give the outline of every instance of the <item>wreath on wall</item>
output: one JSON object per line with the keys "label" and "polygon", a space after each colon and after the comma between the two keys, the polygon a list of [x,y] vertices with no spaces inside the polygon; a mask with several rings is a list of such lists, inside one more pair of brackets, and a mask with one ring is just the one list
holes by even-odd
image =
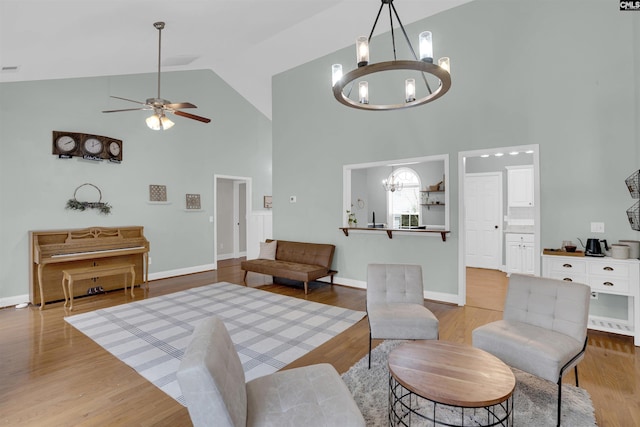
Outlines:
{"label": "wreath on wall", "polygon": [[[87,209],[98,209],[101,214],[107,215],[111,213],[111,206],[107,203],[102,201],[102,194],[100,189],[96,186],[92,184],[88,183],[84,183],[75,189],[73,198],[68,200],[66,205],[66,209],[70,209],[75,210],[84,211]],[[88,186],[92,187],[96,189],[99,197],[97,202],[78,201],[76,197],[78,190],[84,186]]]}

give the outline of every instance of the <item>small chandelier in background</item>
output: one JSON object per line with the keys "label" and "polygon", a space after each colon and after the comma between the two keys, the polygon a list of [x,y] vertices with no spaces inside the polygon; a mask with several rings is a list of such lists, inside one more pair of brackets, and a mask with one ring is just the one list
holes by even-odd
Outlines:
{"label": "small chandelier in background", "polygon": [[386,179],[382,181],[382,185],[385,191],[392,192],[398,191],[398,192],[402,191],[403,187],[403,183],[401,182],[396,182],[395,179],[394,175],[391,175],[389,180]]}
{"label": "small chandelier in background", "polygon": [[[439,58],[437,65],[433,64],[433,49],[431,32],[425,31],[419,34],[419,42],[420,60],[417,56],[397,13],[392,0],[381,0],[381,5],[368,38],[364,36],[358,37],[356,41],[356,58],[357,68],[343,75],[342,64],[332,64],[332,83],[334,96],[341,103],[349,107],[367,110],[393,110],[419,106],[435,100],[442,96],[449,90],[451,85],[450,70],[450,61],[448,57]],[[355,81],[366,76],[392,70],[397,70],[409,72],[419,72],[426,88],[426,95],[417,98],[416,92],[416,79],[412,78],[405,79],[405,91],[404,102],[391,104],[378,104],[370,102],[368,81],[359,80],[357,99],[351,99],[350,95]],[[393,51],[393,60],[379,63],[369,63],[369,44],[384,5],[388,5]],[[413,56],[414,60],[397,60],[393,22],[393,16],[395,16],[406,41]],[[438,81],[438,86],[435,90],[431,90],[427,75],[435,77]],[[347,86],[349,91],[344,93]]]}

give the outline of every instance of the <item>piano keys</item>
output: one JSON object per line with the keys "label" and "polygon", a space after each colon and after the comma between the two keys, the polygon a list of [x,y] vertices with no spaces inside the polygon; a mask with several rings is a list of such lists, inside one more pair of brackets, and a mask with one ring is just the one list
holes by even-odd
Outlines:
{"label": "piano keys", "polygon": [[[64,300],[62,285],[62,273],[64,269],[114,265],[119,264],[134,264],[135,278],[148,282],[148,261],[149,243],[144,235],[142,226],[128,226],[126,227],[95,227],[80,229],[30,231],[30,302],[35,305],[39,303],[42,310],[47,302]],[[111,276],[85,279],[86,287],[79,280],[75,287],[76,295],[85,295],[87,288],[101,286],[106,290],[123,289],[122,278]]]}

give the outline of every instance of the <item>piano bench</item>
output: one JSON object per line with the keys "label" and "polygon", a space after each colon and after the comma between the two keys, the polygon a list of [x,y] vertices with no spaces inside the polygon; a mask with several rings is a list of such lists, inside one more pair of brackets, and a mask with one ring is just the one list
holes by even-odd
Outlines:
{"label": "piano bench", "polygon": [[82,268],[67,269],[63,270],[62,286],[65,298],[64,308],[69,304],[69,310],[73,310],[73,288],[74,280],[78,280],[124,274],[125,280],[124,290],[126,295],[127,285],[126,275],[131,274],[131,296],[134,297],[135,273],[134,264],[115,264],[113,265],[88,267]]}

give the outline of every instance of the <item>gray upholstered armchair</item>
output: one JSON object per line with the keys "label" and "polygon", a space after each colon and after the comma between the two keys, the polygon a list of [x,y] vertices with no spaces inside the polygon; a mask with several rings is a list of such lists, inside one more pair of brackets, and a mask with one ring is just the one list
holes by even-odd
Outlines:
{"label": "gray upholstered armchair", "polygon": [[562,376],[573,367],[575,371],[576,386],[578,386],[578,377],[577,364],[583,359],[587,344],[587,331],[590,296],[590,286],[577,283],[545,278],[511,274],[504,309],[503,319],[477,328],[473,332],[473,345],[495,355],[508,365],[556,383],[558,388],[557,422],[560,426],[561,414]]}
{"label": "gray upholstered armchair", "polygon": [[258,426],[276,427],[285,426],[365,426],[365,422],[349,390],[336,371],[330,364],[320,364],[282,371],[254,379],[245,384],[245,378],[240,359],[223,322],[218,317],[211,317],[197,325],[179,368],[177,376],[194,427],[208,426],[223,427]]}
{"label": "gray upholstered armchair", "polygon": [[372,339],[438,339],[439,321],[424,305],[424,295],[421,266],[417,265],[395,264],[369,264],[367,274],[367,311],[370,330],[369,343],[369,369],[371,365],[371,355]]}

